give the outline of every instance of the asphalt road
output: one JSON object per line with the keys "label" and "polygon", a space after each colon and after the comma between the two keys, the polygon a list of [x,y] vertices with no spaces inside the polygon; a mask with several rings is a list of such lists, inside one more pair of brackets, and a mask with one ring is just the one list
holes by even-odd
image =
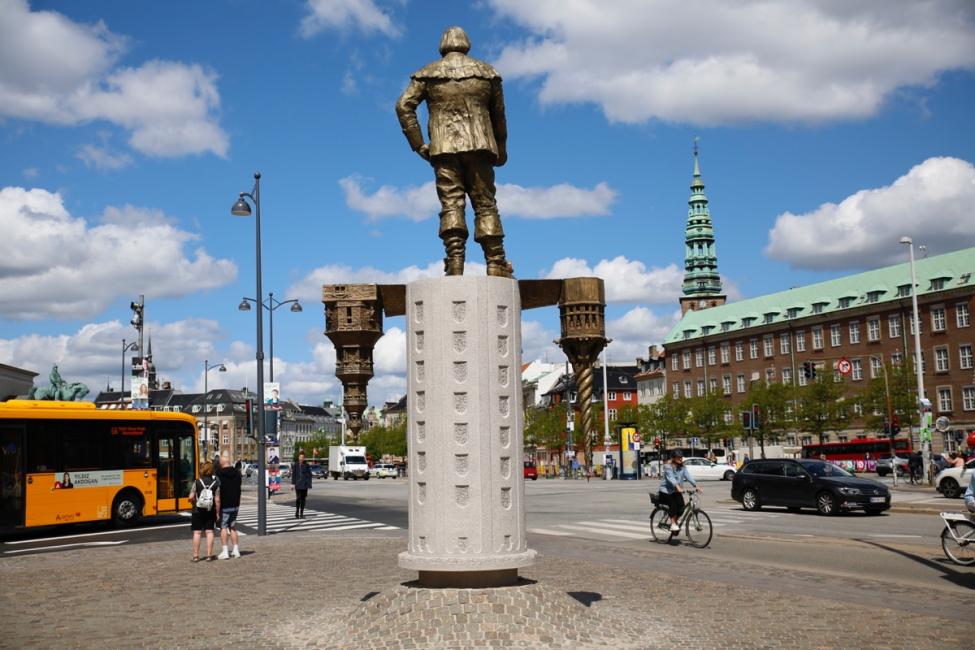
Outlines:
{"label": "asphalt road", "polygon": [[[570,567],[572,557],[597,557],[608,566],[624,567],[633,562],[669,574],[686,575],[766,587],[772,585],[797,592],[953,617],[959,603],[970,598],[975,585],[975,568],[958,567],[948,562],[940,549],[941,519],[935,514],[893,512],[874,517],[856,513],[824,518],[811,511],[795,514],[779,508],[747,513],[730,501],[730,483],[705,482],[702,507],[711,517],[716,535],[708,549],[695,549],[679,541],[671,546],[650,542],[647,520],[650,510],[648,491],[656,489],[657,481],[582,481],[540,480],[526,483],[527,524],[530,546],[542,553],[564,557]],[[404,536],[407,525],[407,481],[374,479],[367,481],[316,481],[309,495],[304,520],[294,519],[293,496],[287,491],[273,497],[268,507],[268,529],[271,533],[312,532],[325,535],[369,531],[379,535]],[[73,549],[97,549],[113,545],[129,545],[172,539],[190,539],[188,519],[183,515],[152,519],[135,528],[119,530],[95,524],[22,532],[0,540],[0,558]],[[928,504],[958,510],[961,501],[950,501],[928,491],[896,492],[893,501]],[[239,527],[244,536],[256,534],[256,489],[245,490]]]}

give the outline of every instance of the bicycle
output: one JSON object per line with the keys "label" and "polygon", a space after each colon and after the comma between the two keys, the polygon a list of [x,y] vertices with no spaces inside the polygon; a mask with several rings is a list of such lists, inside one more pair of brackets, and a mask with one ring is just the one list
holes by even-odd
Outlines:
{"label": "bicycle", "polygon": [[[693,547],[703,548],[709,545],[713,534],[713,528],[709,516],[700,508],[699,497],[696,492],[692,492],[683,512],[678,520],[678,526],[684,528],[688,540]],[[669,529],[671,524],[669,506],[660,502],[657,493],[650,493],[651,502],[655,507],[650,516],[652,536],[657,543],[668,543],[680,532],[673,532]]]}
{"label": "bicycle", "polygon": [[939,515],[945,523],[945,528],[941,534],[942,549],[948,558],[959,565],[968,566],[975,564],[975,525],[963,513],[951,513],[943,512]]}

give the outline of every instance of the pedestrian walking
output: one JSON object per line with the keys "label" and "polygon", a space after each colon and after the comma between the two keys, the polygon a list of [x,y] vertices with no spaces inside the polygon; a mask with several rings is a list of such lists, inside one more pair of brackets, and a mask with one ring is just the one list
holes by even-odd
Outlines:
{"label": "pedestrian walking", "polygon": [[312,483],[312,477],[310,467],[306,464],[304,451],[300,451],[298,455],[298,461],[294,466],[291,473],[292,490],[296,493],[295,514],[296,519],[304,518],[304,510],[308,491],[311,487]]}
{"label": "pedestrian walking", "polygon": [[220,507],[219,480],[213,474],[213,462],[206,461],[201,469],[201,477],[195,480],[190,491],[189,500],[193,505],[191,516],[191,526],[193,542],[193,554],[192,561],[197,563],[200,559],[200,552],[201,537],[205,532],[206,538],[206,561],[213,560],[214,529],[215,520],[219,513]]}
{"label": "pedestrian walking", "polygon": [[[242,479],[239,469],[232,464],[229,451],[223,450],[220,457],[220,468],[218,472],[220,500],[221,506],[219,517],[220,534],[222,549],[218,559],[223,560],[231,557],[238,558],[242,555],[239,550],[237,526],[236,522],[239,511]],[[232,548],[228,553],[228,542],[232,542]]]}

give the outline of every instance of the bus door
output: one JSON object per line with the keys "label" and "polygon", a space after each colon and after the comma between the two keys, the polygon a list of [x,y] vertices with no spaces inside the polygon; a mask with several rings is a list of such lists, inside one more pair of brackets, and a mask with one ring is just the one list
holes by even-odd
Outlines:
{"label": "bus door", "polygon": [[22,426],[8,425],[0,425],[0,528],[24,525],[24,485],[23,481],[24,473],[24,430]]}
{"label": "bus door", "polygon": [[158,512],[164,512],[190,509],[191,505],[188,498],[195,476],[195,457],[194,432],[191,427],[168,426],[157,423],[156,428],[157,448],[157,478]]}

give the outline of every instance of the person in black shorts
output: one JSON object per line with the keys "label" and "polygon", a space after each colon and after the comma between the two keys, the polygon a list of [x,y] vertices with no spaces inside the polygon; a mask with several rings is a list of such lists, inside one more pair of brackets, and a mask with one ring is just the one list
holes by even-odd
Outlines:
{"label": "person in black shorts", "polygon": [[[201,559],[199,554],[202,532],[206,532],[206,560],[213,561],[214,529],[215,522],[220,510],[220,501],[219,480],[213,476],[213,464],[208,461],[201,467],[201,477],[194,482],[189,497],[190,501],[193,505],[191,516],[191,529],[193,533],[193,562],[197,562]],[[213,502],[209,509],[198,507],[198,497],[206,487],[213,492]]]}

